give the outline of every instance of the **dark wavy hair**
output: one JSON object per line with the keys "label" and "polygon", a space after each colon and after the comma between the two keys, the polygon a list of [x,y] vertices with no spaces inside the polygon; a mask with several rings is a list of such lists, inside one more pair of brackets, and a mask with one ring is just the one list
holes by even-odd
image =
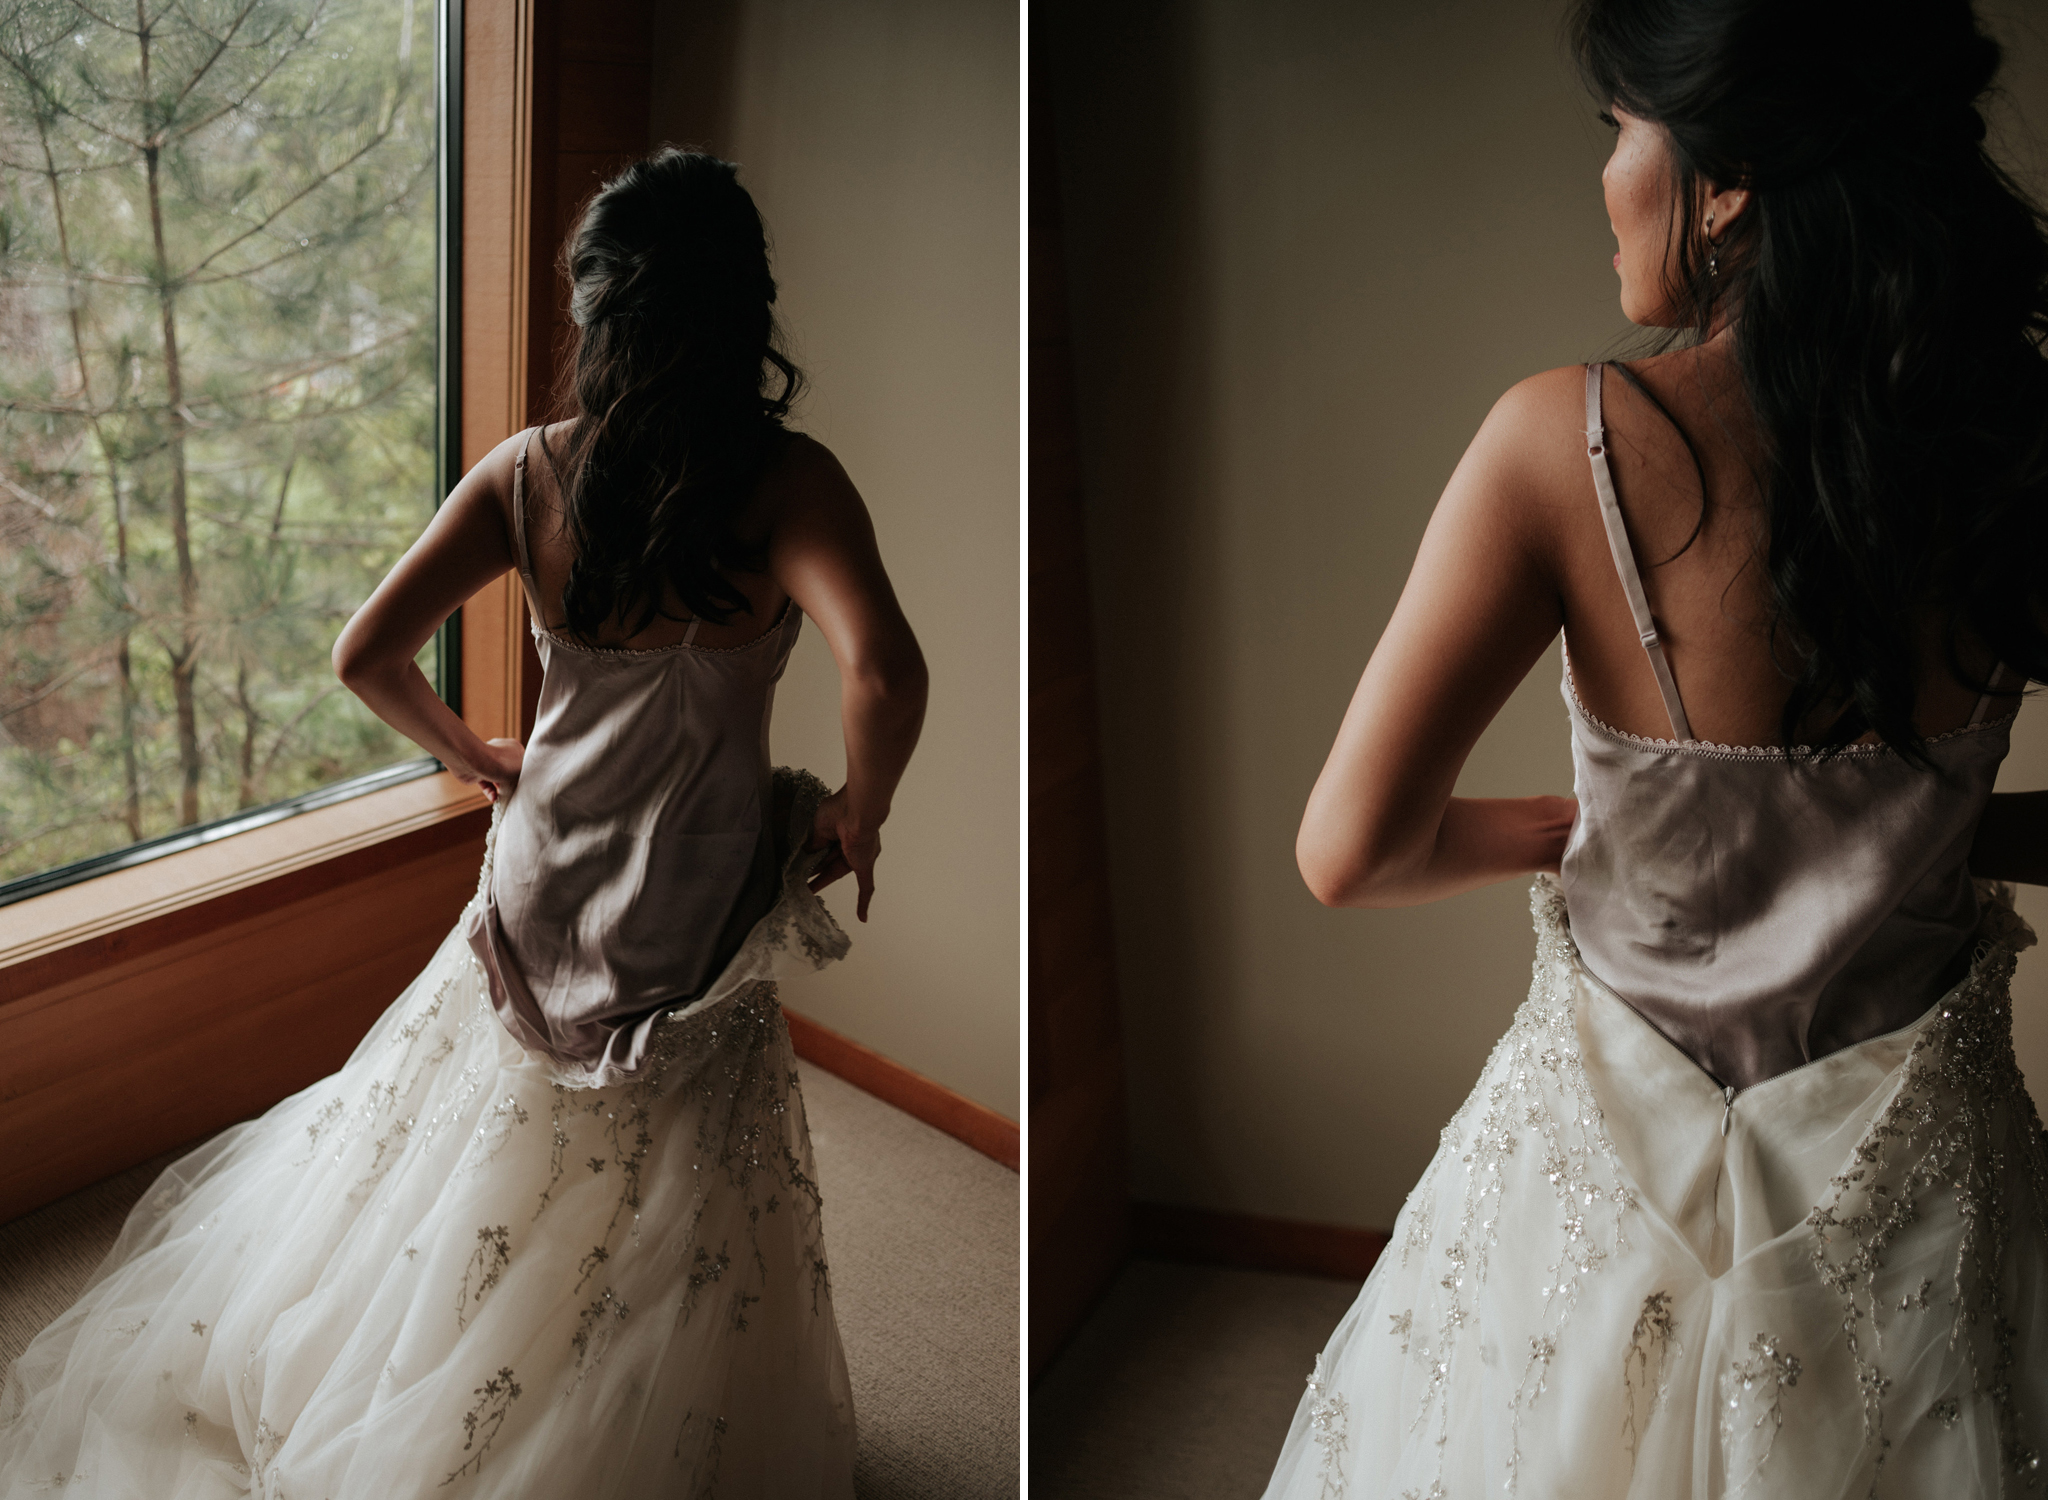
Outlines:
{"label": "dark wavy hair", "polygon": [[[1938,626],[1948,669],[1970,687],[1986,686],[1963,667],[1962,634],[1975,635],[2009,671],[2048,681],[2048,639],[2039,622],[2048,532],[2048,221],[1986,152],[1980,108],[2003,57],[1964,0],[1581,0],[1568,33],[1584,80],[1596,97],[1668,130],[1674,161],[1672,232],[1677,241],[1675,304],[1694,335],[1726,316],[1764,448],[1762,482],[1773,651],[1792,683],[1781,726],[1784,742],[1834,750],[1869,730],[1915,763],[1927,763],[1913,717],[1927,628]],[[1752,199],[1716,247],[1707,243],[1699,209],[1705,184],[1748,187]],[[1802,725],[1839,708],[1824,735],[1802,735]]]}
{"label": "dark wavy hair", "polygon": [[566,629],[588,642],[611,620],[635,635],[663,616],[670,593],[694,615],[721,624],[751,607],[727,571],[759,571],[765,560],[734,534],[733,521],[786,436],[783,420],[802,387],[801,373],[777,347],[766,236],[758,211],[730,163],[696,152],[666,147],[623,169],[592,196],[563,252],[576,345],[558,400],[578,421],[555,470],[563,477],[563,524],[575,551],[563,595]]}

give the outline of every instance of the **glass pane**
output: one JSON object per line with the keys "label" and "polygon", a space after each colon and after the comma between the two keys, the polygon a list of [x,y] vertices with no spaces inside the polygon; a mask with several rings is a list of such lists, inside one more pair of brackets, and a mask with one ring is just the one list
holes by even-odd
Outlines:
{"label": "glass pane", "polygon": [[0,31],[0,882],[291,797],[420,754],[337,684],[327,658],[338,629],[422,528],[435,506],[435,30],[432,0],[146,0],[143,10],[15,0]]}

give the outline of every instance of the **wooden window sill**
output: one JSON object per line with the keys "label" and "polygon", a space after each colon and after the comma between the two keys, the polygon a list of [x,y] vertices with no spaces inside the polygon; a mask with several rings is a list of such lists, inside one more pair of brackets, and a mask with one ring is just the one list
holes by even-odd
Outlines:
{"label": "wooden window sill", "polygon": [[449,842],[433,835],[441,825],[462,820],[450,833],[458,841],[479,835],[489,807],[482,793],[441,772],[105,875],[0,909],[0,1011],[103,964],[135,958],[192,933],[309,895]]}

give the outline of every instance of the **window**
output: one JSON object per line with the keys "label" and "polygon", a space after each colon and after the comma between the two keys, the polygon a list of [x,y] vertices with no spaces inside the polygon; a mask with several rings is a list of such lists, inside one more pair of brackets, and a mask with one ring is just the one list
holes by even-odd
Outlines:
{"label": "window", "polygon": [[[336,683],[327,661],[334,634],[432,515],[446,467],[436,367],[447,350],[439,289],[440,74],[433,0],[146,0],[139,14],[57,0],[26,0],[0,39],[0,902],[36,893],[106,868],[434,769]],[[420,662],[452,702],[455,652],[444,638]]]}

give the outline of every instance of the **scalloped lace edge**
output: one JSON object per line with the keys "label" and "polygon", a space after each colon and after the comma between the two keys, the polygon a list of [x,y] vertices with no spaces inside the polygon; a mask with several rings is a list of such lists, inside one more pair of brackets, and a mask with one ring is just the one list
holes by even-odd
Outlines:
{"label": "scalloped lace edge", "polygon": [[[1567,650],[1563,654],[1563,684],[1570,707],[1588,726],[1638,749],[1660,753],[1680,753],[1704,758],[1783,761],[1809,758],[1818,754],[1814,747],[1734,746],[1701,740],[1681,741],[1637,735],[1611,725],[1591,713],[1578,695]],[[2017,709],[2002,716],[1976,725],[1966,725],[1928,737],[1923,743],[1930,746],[1991,730],[2009,728],[2017,718]],[[1840,747],[1834,754],[1859,758],[1895,754],[1887,744],[1858,744]]]}
{"label": "scalloped lace edge", "polygon": [[641,660],[674,656],[686,653],[697,655],[731,655],[753,650],[782,631],[797,608],[794,598],[786,598],[784,607],[773,623],[754,638],[736,646],[716,647],[677,642],[667,646],[639,649],[591,646],[573,640],[545,626],[529,611],[529,628],[534,635],[575,655],[607,659]]}

